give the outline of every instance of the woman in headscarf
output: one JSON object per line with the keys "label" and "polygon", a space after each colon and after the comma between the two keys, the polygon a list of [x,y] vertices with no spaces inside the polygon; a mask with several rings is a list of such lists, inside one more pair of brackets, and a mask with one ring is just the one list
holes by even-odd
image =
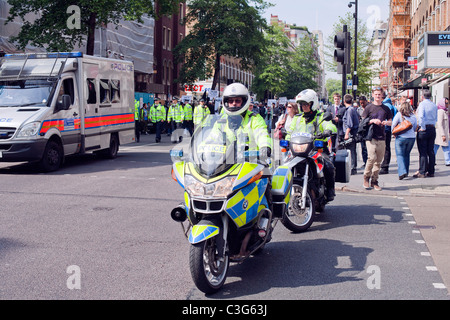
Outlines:
{"label": "woman in headscarf", "polygon": [[448,98],[442,98],[437,105],[438,107],[438,116],[436,126],[436,134],[435,145],[434,150],[436,155],[439,148],[441,146],[444,154],[445,165],[450,167],[450,157],[449,134],[449,124],[448,107],[449,101],[448,103]]}

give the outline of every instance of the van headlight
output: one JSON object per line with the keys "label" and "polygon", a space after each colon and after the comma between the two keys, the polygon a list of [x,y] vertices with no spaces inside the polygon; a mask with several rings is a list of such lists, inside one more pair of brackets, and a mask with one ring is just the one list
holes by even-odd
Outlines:
{"label": "van headlight", "polygon": [[206,184],[199,181],[189,175],[186,175],[184,180],[186,189],[191,196],[204,197],[209,197],[226,198],[232,191],[236,177],[227,177],[218,181],[214,183]]}
{"label": "van headlight", "polygon": [[40,128],[41,124],[41,122],[32,122],[25,125],[21,128],[20,129],[16,137],[17,138],[31,138],[36,136]]}

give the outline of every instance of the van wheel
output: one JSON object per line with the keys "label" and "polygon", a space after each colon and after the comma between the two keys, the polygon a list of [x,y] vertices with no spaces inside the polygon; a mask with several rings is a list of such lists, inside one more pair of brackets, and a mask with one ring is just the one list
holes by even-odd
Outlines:
{"label": "van wheel", "polygon": [[107,149],[103,150],[99,152],[102,157],[109,159],[114,159],[117,157],[119,148],[119,140],[117,135],[115,134],[111,134],[110,141],[110,147]]}
{"label": "van wheel", "polygon": [[39,164],[41,170],[45,172],[50,172],[55,171],[59,169],[63,161],[63,150],[61,144],[53,140],[49,140],[45,148],[43,156]]}

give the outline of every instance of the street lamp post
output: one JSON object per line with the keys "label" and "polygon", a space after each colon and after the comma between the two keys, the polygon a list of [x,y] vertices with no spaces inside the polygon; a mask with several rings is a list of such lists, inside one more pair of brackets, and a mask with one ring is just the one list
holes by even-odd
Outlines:
{"label": "street lamp post", "polygon": [[355,6],[355,11],[354,15],[355,21],[355,26],[354,45],[354,64],[353,85],[353,96],[355,100],[356,98],[356,94],[358,81],[357,72],[357,37],[358,11],[358,0],[357,0],[350,2],[348,5],[349,8],[351,8],[353,3]]}

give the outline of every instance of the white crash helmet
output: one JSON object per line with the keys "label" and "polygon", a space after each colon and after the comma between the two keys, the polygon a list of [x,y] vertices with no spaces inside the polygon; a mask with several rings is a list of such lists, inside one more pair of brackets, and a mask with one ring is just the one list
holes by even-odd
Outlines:
{"label": "white crash helmet", "polygon": [[319,103],[317,95],[315,91],[311,89],[306,89],[302,91],[296,96],[295,100],[299,105],[300,106],[302,101],[303,102],[307,102],[311,105],[311,110],[314,111],[318,110],[319,106]]}
{"label": "white crash helmet", "polygon": [[[245,112],[248,108],[251,100],[249,92],[247,88],[243,84],[239,83],[232,83],[225,88],[223,94],[223,107],[225,112],[229,115],[239,115]],[[230,107],[228,103],[228,99],[234,97],[241,97],[243,100],[241,107],[235,108]]]}

